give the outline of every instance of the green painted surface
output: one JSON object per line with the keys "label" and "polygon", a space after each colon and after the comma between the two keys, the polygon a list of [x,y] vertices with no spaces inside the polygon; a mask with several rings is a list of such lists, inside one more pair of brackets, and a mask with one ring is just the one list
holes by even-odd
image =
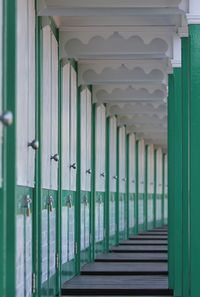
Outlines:
{"label": "green painted surface", "polygon": [[[58,195],[58,191],[48,190],[42,189],[41,204],[42,209],[41,210],[41,216],[42,220],[41,229],[41,243],[40,250],[41,256],[40,260],[42,264],[41,267],[41,296],[55,296],[56,292],[57,271],[56,270],[56,233],[57,229],[56,222],[56,210]],[[53,198],[52,209],[49,203],[49,198]]]}
{"label": "green painted surface", "polygon": [[138,231],[139,233],[145,231],[145,193],[138,193]]}
{"label": "green painted surface", "polygon": [[200,143],[200,117],[199,113],[200,107],[200,90],[199,86],[200,76],[200,25],[189,25],[189,34],[190,38],[189,47],[190,51],[189,56],[189,96],[189,129],[190,133],[189,138],[190,147],[189,154],[189,164],[190,168],[189,175],[189,201],[188,201],[190,220],[190,224],[188,227],[190,234],[189,244],[190,266],[190,277],[191,283],[190,285],[191,297],[195,297],[199,295],[199,286],[200,264],[200,237],[198,236],[200,207],[199,192],[199,173],[200,155],[199,151]]}
{"label": "green painted surface", "polygon": [[96,192],[95,195],[95,212],[93,216],[94,217],[95,225],[95,256],[96,256],[101,253],[105,252],[106,246],[105,226],[105,192]]}
{"label": "green painted surface", "polygon": [[91,261],[91,247],[90,243],[91,227],[91,193],[89,192],[81,191],[80,212],[80,267],[81,267],[85,264]]}
{"label": "green painted surface", "polygon": [[163,194],[156,194],[156,227],[161,227],[163,225],[162,216],[162,208]]}
{"label": "green painted surface", "polygon": [[[41,293],[41,280],[40,276],[41,267],[41,263],[39,260],[41,256],[40,246],[41,240],[41,236],[40,232],[41,228],[41,219],[38,220],[39,215],[41,212],[41,205],[40,201],[41,197],[41,162],[42,154],[41,156],[42,151],[40,146],[35,159],[35,198],[33,202],[33,240],[34,244],[33,249],[33,271],[36,277],[36,289],[33,295],[35,297]],[[42,63],[41,46],[41,18],[37,16],[36,21],[36,105],[35,107],[36,111],[35,118],[36,130],[35,128],[36,137],[40,144],[42,139],[41,130],[41,115],[40,117],[42,105],[41,91],[41,67]]]}
{"label": "green painted surface", "polygon": [[153,208],[154,200],[154,194],[147,194],[147,210],[148,208],[147,215],[147,229],[149,230],[153,229],[154,225],[154,206]]}
{"label": "green painted surface", "polygon": [[139,216],[138,218],[139,214],[138,201],[138,140],[136,143],[136,190],[135,205],[135,234],[138,234],[138,222]]}
{"label": "green painted surface", "polygon": [[168,260],[169,280],[169,286],[170,288],[174,288],[174,185],[174,131],[175,117],[174,108],[174,104],[175,100],[174,93],[174,79],[173,74],[169,74],[169,85],[168,108],[168,203],[169,223],[168,228],[169,233],[168,244],[169,245],[168,252]]}
{"label": "green painted surface", "polygon": [[145,230],[147,230],[148,224],[148,147],[149,146],[145,145]]}
{"label": "green painted surface", "polygon": [[127,238],[126,225],[127,215],[126,206],[127,208],[126,199],[126,193],[119,193],[118,202],[119,206],[118,204],[119,210],[118,215],[119,233],[119,241],[124,240]]}
{"label": "green painted surface", "polygon": [[155,229],[156,225],[156,194],[157,178],[156,180],[157,173],[157,169],[156,165],[157,159],[157,154],[155,149],[154,152],[154,189],[153,204],[153,223],[154,221],[153,226]]}
{"label": "green painted surface", "polygon": [[15,43],[16,39],[16,0],[6,0],[4,3],[4,26],[5,30],[4,41],[4,51],[6,54],[4,58],[4,79],[3,84],[4,88],[3,92],[5,100],[4,105],[4,110],[12,111],[14,120],[12,125],[4,131],[4,145],[5,149],[3,153],[5,162],[3,188],[5,190],[4,195],[10,198],[5,200],[4,210],[6,210],[6,217],[5,217],[7,229],[6,230],[6,237],[5,244],[6,252],[1,255],[5,257],[5,266],[3,265],[3,269],[5,267],[4,280],[5,288],[1,293],[5,296],[15,296],[16,279],[15,270],[16,257],[15,254],[16,230],[16,208],[15,193],[16,173],[14,165],[16,162],[16,156],[15,152],[16,146],[16,123],[15,119],[16,111],[16,89],[16,79],[15,75],[16,71],[16,47]]}
{"label": "green painted surface", "polygon": [[189,96],[189,76],[190,72],[189,55],[189,38],[182,38],[182,78],[183,86],[182,84],[183,100],[183,231],[184,229],[183,236],[183,268],[184,266],[183,273],[183,297],[188,297],[190,288],[190,256],[189,254],[190,250],[189,223],[190,225],[189,218],[189,171],[188,173],[189,165],[189,148],[188,144],[190,140],[190,130],[189,121],[190,117]]}
{"label": "green painted surface", "polygon": [[114,193],[110,192],[109,197],[109,247],[110,247],[115,245],[117,241],[116,226],[116,209],[117,193]]}
{"label": "green painted surface", "polygon": [[129,223],[128,234],[131,235],[135,234],[136,222],[135,218],[135,214],[136,206],[135,208],[136,202],[136,194],[134,193],[129,193],[128,196],[128,207]]}
{"label": "green painted surface", "polygon": [[68,280],[73,277],[76,273],[76,256],[74,253],[75,248],[74,246],[75,242],[76,226],[75,216],[76,208],[76,193],[71,191],[62,191],[62,205],[61,216],[62,214],[61,221],[61,227],[62,225],[61,234],[62,242],[61,249],[61,264],[62,262],[61,271],[61,281],[62,285],[66,280]]}
{"label": "green painted surface", "polygon": [[174,171],[175,171],[174,176],[175,180],[174,197],[174,221],[176,225],[176,228],[174,228],[175,252],[175,279],[174,292],[175,296],[182,297],[182,267],[183,269],[182,262],[182,85],[181,72],[181,68],[174,68],[174,81],[175,109],[174,111],[175,115],[175,121],[176,123],[174,129],[175,137],[174,150],[175,148]]}

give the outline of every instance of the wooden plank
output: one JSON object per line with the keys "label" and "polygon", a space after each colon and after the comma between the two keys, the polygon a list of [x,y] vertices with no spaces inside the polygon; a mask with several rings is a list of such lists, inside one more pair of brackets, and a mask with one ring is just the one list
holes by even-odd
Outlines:
{"label": "wooden plank", "polygon": [[131,253],[136,252],[134,253],[142,252],[163,253],[168,251],[168,247],[166,246],[157,246],[151,245],[147,246],[143,246],[137,245],[139,246],[129,245],[119,245],[121,246],[112,247],[110,251],[113,252],[124,252],[126,253],[133,252]]}
{"label": "wooden plank", "polygon": [[107,262],[167,262],[168,258],[167,254],[165,253],[119,253],[115,252],[117,253],[102,254],[97,256],[95,260],[95,262],[102,262],[100,261]]}
{"label": "wooden plank", "polygon": [[173,292],[168,289],[168,280],[167,276],[108,276],[86,276],[82,275],[74,278],[63,285],[62,292],[63,295],[77,294],[82,295],[98,295],[102,294],[113,295],[115,294],[120,295],[136,295],[136,294],[140,295],[145,294],[149,296],[154,295],[159,295],[165,296],[169,295]]}
{"label": "wooden plank", "polygon": [[168,273],[168,268],[167,263],[145,263],[141,262],[137,263],[125,263],[113,262],[108,265],[108,263],[106,262],[97,262],[95,263],[91,263],[86,265],[82,268],[81,273],[83,275],[136,275],[167,275]]}
{"label": "wooden plank", "polygon": [[132,240],[128,240],[122,241],[121,240],[120,245],[152,245],[156,246],[159,245],[157,246],[162,245],[168,245],[168,241],[166,240],[146,240],[140,239],[142,240],[138,240],[130,239]]}
{"label": "wooden plank", "polygon": [[141,233],[138,235],[149,236],[147,235],[160,236],[167,236],[169,235],[165,232],[154,232],[150,231],[152,232],[148,231],[150,232]]}
{"label": "wooden plank", "polygon": [[153,240],[157,239],[158,240],[166,240],[169,238],[166,236],[161,236],[157,237],[159,236],[147,235],[139,235],[135,236],[137,235],[133,235],[128,238],[131,240]]}

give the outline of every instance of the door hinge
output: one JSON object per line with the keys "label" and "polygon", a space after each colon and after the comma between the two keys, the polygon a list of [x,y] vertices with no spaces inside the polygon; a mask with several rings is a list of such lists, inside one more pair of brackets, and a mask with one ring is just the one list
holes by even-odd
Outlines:
{"label": "door hinge", "polygon": [[57,252],[56,257],[56,268],[58,271],[59,267],[59,254]]}
{"label": "door hinge", "polygon": [[35,294],[36,292],[36,274],[34,273],[32,273],[32,293]]}
{"label": "door hinge", "polygon": [[106,228],[104,228],[104,233],[103,231],[104,235],[104,240],[106,237]]}

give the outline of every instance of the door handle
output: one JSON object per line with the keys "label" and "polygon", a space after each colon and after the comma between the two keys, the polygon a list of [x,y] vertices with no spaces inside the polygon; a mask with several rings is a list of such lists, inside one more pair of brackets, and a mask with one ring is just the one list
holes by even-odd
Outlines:
{"label": "door handle", "polygon": [[90,169],[86,170],[87,175],[88,174],[91,174],[93,172],[91,171],[93,170]]}
{"label": "door handle", "polygon": [[4,112],[0,117],[0,121],[3,123],[4,126],[8,126],[12,125],[13,121],[13,116],[12,112],[8,111]]}
{"label": "door handle", "polygon": [[30,195],[26,195],[25,197],[25,201],[24,204],[26,209],[26,213],[27,217],[30,217],[31,212],[31,208],[32,198],[31,200]]}
{"label": "door handle", "polygon": [[104,178],[105,177],[105,173],[104,172],[99,175]]}
{"label": "door handle", "polygon": [[49,196],[48,202],[49,210],[51,213],[53,210],[53,204],[54,200],[52,196]]}
{"label": "door handle", "polygon": [[60,155],[56,154],[52,156],[51,155],[51,160],[53,160],[57,162],[59,161],[59,156]]}
{"label": "door handle", "polygon": [[69,195],[66,202],[67,202],[67,206],[70,208],[72,208],[72,197],[73,196]]}
{"label": "door handle", "polygon": [[39,148],[39,141],[35,140],[31,141],[33,142],[28,143],[28,147],[32,147],[33,150],[38,150]]}
{"label": "door handle", "polygon": [[85,195],[83,200],[86,207],[88,205],[88,201],[86,196]]}
{"label": "door handle", "polygon": [[117,176],[113,176],[113,179],[117,180],[118,177]]}
{"label": "door handle", "polygon": [[122,181],[126,182],[126,178],[122,178]]}
{"label": "door handle", "polygon": [[70,165],[70,170],[71,168],[75,170],[77,168],[76,163],[74,163]]}

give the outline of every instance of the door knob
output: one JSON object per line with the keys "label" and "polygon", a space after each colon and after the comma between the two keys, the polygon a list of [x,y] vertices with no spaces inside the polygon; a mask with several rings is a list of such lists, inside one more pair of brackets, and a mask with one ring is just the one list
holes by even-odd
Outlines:
{"label": "door knob", "polygon": [[13,121],[13,116],[12,112],[8,111],[4,112],[0,117],[0,121],[4,124],[2,125],[8,126],[12,125]]}
{"label": "door knob", "polygon": [[93,170],[89,169],[85,171],[87,172],[85,173],[91,174],[93,172],[91,171]]}
{"label": "door knob", "polygon": [[32,147],[32,149],[37,150],[39,149],[39,141],[35,140],[31,141],[33,142],[28,143],[28,147]]}
{"label": "door knob", "polygon": [[56,154],[52,156],[51,155],[51,160],[53,160],[57,162],[59,161],[59,156],[60,155]]}
{"label": "door knob", "polygon": [[73,168],[71,169],[76,169],[77,167],[76,168],[76,163],[74,163],[70,165],[70,169]]}

